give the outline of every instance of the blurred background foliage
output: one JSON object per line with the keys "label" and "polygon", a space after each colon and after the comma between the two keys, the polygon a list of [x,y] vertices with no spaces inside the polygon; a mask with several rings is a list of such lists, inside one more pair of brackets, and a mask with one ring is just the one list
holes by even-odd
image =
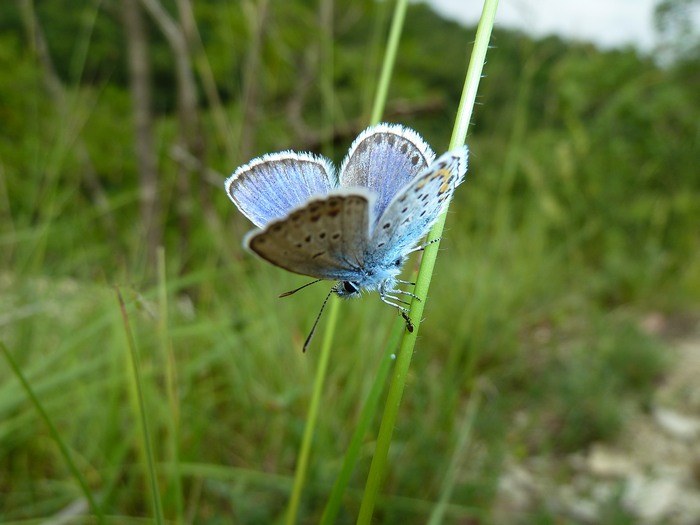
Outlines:
{"label": "blurred background foliage", "polygon": [[[301,436],[315,360],[299,351],[326,287],[278,301],[276,295],[305,281],[249,257],[239,243],[250,226],[224,195],[223,178],[254,156],[283,149],[323,152],[339,163],[353,137],[367,125],[391,15],[391,2],[229,1],[18,1],[0,2],[0,334],[57,425],[106,511],[126,523],[151,514],[141,471],[142,458],[127,366],[125,335],[112,285],[124,290],[141,355],[167,518],[190,523],[269,523],[282,514]],[[666,1],[658,9],[659,26],[666,36],[663,54],[646,56],[630,48],[606,51],[554,37],[535,39],[516,31],[495,30],[471,131],[469,178],[454,200],[422,331],[380,516],[383,522],[422,523],[436,500],[465,407],[475,387],[486,393],[474,439],[450,508],[450,515],[488,520],[495,504],[500,467],[508,457],[561,455],[616,436],[630,407],[646,407],[668,363],[666,344],[697,313],[700,294],[700,55],[685,26],[674,24],[674,2]],[[475,31],[439,17],[425,4],[410,4],[384,119],[417,129],[439,153],[447,146]],[[316,523],[373,376],[394,313],[370,296],[344,305],[322,424],[318,430],[302,521]],[[9,523],[51,516],[81,498],[76,484],[9,368],[0,366],[0,521]],[[129,64],[130,46],[139,36],[127,22],[126,9],[138,10],[146,53],[143,83],[148,92],[140,135],[135,130],[135,75]],[[347,500],[347,516],[354,516],[373,445],[371,435]],[[666,330],[649,334],[639,321],[652,313],[664,315]],[[165,302],[155,294],[158,282],[166,287]],[[156,266],[161,246],[165,271]]]}

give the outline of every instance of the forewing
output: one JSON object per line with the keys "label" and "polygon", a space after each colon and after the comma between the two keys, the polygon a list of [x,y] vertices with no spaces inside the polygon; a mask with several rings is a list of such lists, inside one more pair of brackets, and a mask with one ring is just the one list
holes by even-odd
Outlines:
{"label": "forewing", "polygon": [[364,262],[363,258],[368,244],[370,224],[371,195],[364,191],[352,192],[337,191],[324,198],[313,199],[284,218],[270,223],[262,230],[254,230],[247,235],[244,244],[259,256],[271,263],[292,272],[322,279],[345,280],[357,279]]}
{"label": "forewing", "polygon": [[328,159],[308,153],[298,153],[287,151],[262,156],[239,168],[225,181],[225,188],[230,198],[241,212],[259,228],[263,228],[272,221],[283,218],[292,210],[302,205],[312,197],[325,195],[337,185],[334,168]]}
{"label": "forewing", "polygon": [[361,133],[353,143],[341,167],[339,175],[340,186],[345,188],[356,187],[366,188],[377,196],[374,208],[375,217],[380,217],[390,202],[403,188],[432,162],[435,156],[428,144],[414,131],[399,125],[382,123],[368,128]]}
{"label": "forewing", "polygon": [[467,167],[467,146],[445,153],[413,180],[389,205],[372,229],[370,247],[375,261],[385,261],[402,256],[422,239],[446,208],[453,195],[456,188],[464,179]]}

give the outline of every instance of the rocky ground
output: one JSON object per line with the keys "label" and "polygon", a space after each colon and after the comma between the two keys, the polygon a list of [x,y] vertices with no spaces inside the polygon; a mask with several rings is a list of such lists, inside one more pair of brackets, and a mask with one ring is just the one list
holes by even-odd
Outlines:
{"label": "rocky ground", "polygon": [[602,523],[634,523],[649,525],[700,525],[700,322],[684,328],[681,338],[669,321],[659,316],[650,316],[642,322],[645,329],[669,341],[669,350],[673,355],[669,369],[660,382],[648,411],[637,408],[626,419],[625,428],[615,442],[595,445],[585,451],[558,458],[531,458],[507,461],[499,489],[496,523],[521,523],[523,516],[531,515],[538,508],[546,508],[548,513],[566,517],[565,523],[597,524]]}

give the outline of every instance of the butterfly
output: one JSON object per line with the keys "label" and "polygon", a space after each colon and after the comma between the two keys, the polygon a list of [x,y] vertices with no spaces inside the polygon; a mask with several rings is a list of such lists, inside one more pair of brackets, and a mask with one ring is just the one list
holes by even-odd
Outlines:
{"label": "butterfly", "polygon": [[[410,254],[425,247],[419,243],[447,207],[457,187],[466,175],[468,148],[464,146],[445,153],[436,159],[433,151],[417,132],[400,125],[382,123],[367,128],[355,139],[338,172],[329,159],[315,154],[289,151],[263,155],[238,168],[225,182],[225,188],[234,205],[257,227],[245,236],[244,246],[268,262],[289,271],[323,280],[338,280],[325,300],[333,293],[344,298],[355,297],[365,290],[377,290],[382,301],[398,309],[406,321],[409,331],[413,329],[407,315],[409,302],[401,297],[417,297],[399,288],[398,284],[414,284],[398,279],[401,269]],[[308,345],[321,313],[303,347]],[[303,287],[281,295],[290,295]]]}

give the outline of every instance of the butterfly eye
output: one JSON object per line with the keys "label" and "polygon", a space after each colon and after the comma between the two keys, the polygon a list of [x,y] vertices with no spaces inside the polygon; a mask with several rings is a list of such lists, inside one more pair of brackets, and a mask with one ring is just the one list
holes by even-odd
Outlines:
{"label": "butterfly eye", "polygon": [[359,292],[359,287],[356,283],[348,281],[346,281],[342,283],[342,284],[344,292],[348,294],[354,294]]}

